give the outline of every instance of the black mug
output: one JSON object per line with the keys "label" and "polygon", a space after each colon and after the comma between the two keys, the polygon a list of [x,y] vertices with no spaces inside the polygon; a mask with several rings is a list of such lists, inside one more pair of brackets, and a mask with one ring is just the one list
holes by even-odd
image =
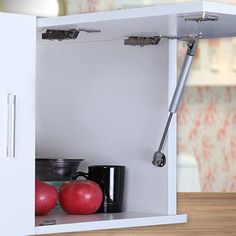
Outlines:
{"label": "black mug", "polygon": [[95,165],[93,166],[89,166],[88,169],[88,173],[80,172],[76,172],[73,176],[74,180],[81,176],[89,180],[91,180],[97,183],[98,183],[102,190],[103,194],[103,201],[101,205],[101,206],[97,212],[104,213],[113,213],[122,212],[123,206],[124,183],[125,175],[125,166],[111,165]]}

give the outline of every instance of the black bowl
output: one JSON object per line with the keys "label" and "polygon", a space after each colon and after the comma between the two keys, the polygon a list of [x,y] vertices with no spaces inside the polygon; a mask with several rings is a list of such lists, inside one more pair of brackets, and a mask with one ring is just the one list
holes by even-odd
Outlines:
{"label": "black bowl", "polygon": [[73,175],[77,170],[80,164],[83,159],[79,159],[49,158],[36,158],[36,178],[42,181],[64,181],[71,180]]}

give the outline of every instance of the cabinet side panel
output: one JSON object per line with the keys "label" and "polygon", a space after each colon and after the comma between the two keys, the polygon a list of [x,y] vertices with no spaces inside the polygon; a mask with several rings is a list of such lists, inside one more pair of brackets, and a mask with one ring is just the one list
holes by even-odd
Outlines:
{"label": "cabinet side panel", "polygon": [[[168,215],[172,215],[176,214],[176,198],[177,200],[176,191],[176,176],[177,178],[176,172],[176,168],[177,140],[177,136],[176,132],[177,128],[177,122],[176,115],[174,115],[174,116],[171,123],[169,128],[171,135],[168,135]],[[172,40],[170,41],[169,42],[169,64],[168,62],[169,68],[169,104],[170,104],[176,87],[177,77],[177,42],[176,40]]]}
{"label": "cabinet side panel", "polygon": [[[0,177],[1,183],[0,206],[1,217],[0,228],[0,235],[4,235],[19,236],[32,234],[34,231],[34,194],[35,162],[34,158],[35,154],[35,135],[34,131],[35,123],[35,76],[36,42],[36,18],[31,16],[24,16],[12,14],[0,13],[0,27],[1,31],[0,44],[0,63],[1,67],[0,72],[0,81],[1,85],[0,94],[0,128],[1,132],[0,139]],[[14,115],[9,113],[9,110],[13,111],[13,108],[7,98],[13,97],[16,96],[15,105],[15,131],[8,132],[14,121]],[[15,157],[7,155],[7,145],[9,152],[15,148]],[[10,144],[7,137],[13,140],[15,134],[15,146]]]}
{"label": "cabinet side panel", "polygon": [[100,164],[118,164],[126,166],[125,209],[130,211],[143,212],[168,213],[168,164],[163,168],[154,167],[151,162],[160,140],[168,113],[168,72],[169,44],[163,40],[158,46],[136,47],[124,46],[122,40],[91,43],[69,43],[53,42],[38,47],[39,64],[37,74],[37,141],[37,155],[44,157],[71,157],[85,159],[81,168],[87,171],[87,165]]}

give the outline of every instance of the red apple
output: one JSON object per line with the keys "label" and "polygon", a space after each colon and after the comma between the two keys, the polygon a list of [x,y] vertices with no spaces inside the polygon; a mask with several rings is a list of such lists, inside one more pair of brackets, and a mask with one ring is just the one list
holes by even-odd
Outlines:
{"label": "red apple", "polygon": [[60,188],[59,193],[59,202],[63,210],[69,214],[92,214],[96,212],[99,208],[101,206],[103,195],[100,186],[96,183],[92,181],[88,180],[74,180],[69,182],[65,182]]}
{"label": "red apple", "polygon": [[56,205],[57,204],[58,196],[56,188],[44,182],[37,180],[35,182],[35,215],[39,216],[48,214]]}

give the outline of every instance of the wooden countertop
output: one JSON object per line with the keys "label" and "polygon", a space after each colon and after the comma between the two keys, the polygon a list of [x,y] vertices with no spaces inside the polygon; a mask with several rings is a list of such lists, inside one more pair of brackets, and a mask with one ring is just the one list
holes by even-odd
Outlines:
{"label": "wooden countertop", "polygon": [[129,236],[133,235],[138,236],[152,236],[156,235],[167,236],[185,236],[189,235],[193,236],[197,235],[204,236],[226,236],[236,236],[236,193],[178,193],[178,213],[188,213],[188,223],[184,224],[144,227],[121,229],[112,230],[94,231],[80,233],[60,234],[52,234],[49,236]]}

